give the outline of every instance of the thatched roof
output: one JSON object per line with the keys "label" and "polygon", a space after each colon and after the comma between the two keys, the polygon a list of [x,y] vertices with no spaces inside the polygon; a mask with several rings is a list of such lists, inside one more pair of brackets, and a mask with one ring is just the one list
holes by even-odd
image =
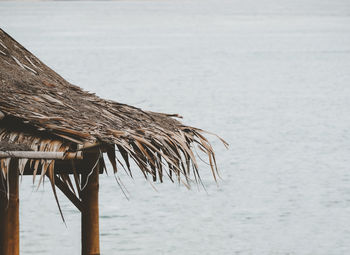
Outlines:
{"label": "thatched roof", "polygon": [[[109,100],[105,100],[68,82],[48,67],[0,28],[0,140],[8,139],[12,143],[25,145],[36,151],[75,151],[87,144],[96,144],[104,148],[116,172],[118,164],[129,168],[129,158],[133,159],[146,176],[150,173],[154,179],[158,176],[162,179],[165,164],[169,176],[172,171],[178,177],[185,176],[187,181],[192,168],[195,178],[199,177],[198,172],[198,167],[193,149],[194,144],[207,154],[211,168],[215,178],[216,168],[214,151],[200,129],[184,125],[174,118],[180,116],[145,111],[135,107]],[[115,163],[115,146],[124,162]]]}

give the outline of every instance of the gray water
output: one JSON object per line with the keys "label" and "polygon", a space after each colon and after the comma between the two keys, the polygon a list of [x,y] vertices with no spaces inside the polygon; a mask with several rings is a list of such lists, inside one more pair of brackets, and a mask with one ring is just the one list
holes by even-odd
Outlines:
{"label": "gray water", "polygon": [[[208,193],[194,186],[189,192],[185,187],[169,183],[155,184],[156,191],[139,175],[132,181],[121,172],[122,178],[130,193],[130,202],[123,196],[112,176],[101,176],[100,204],[101,254],[350,254],[350,15],[350,2],[346,0],[249,1],[173,0],[137,0],[133,1],[87,2],[0,2],[0,26],[51,67],[71,82],[104,97],[153,111],[179,113],[184,116],[184,122],[217,133],[226,139],[231,145],[228,151],[212,136],[211,140],[216,151],[223,180],[216,186],[206,165],[202,164],[201,171]],[[37,191],[32,186],[30,177],[24,177],[21,186],[21,254],[80,254],[80,215],[64,196],[59,196],[68,227],[62,223],[49,184]]]}

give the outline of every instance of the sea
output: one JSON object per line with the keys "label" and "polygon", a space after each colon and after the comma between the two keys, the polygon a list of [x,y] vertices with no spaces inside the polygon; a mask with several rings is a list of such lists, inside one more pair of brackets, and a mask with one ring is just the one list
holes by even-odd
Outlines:
{"label": "sea", "polygon": [[[127,176],[122,170],[118,173],[127,190],[126,197],[115,181],[111,168],[108,164],[109,175],[100,175],[100,230],[101,254],[108,255],[167,255],[296,254],[325,255],[350,254],[350,1],[346,0],[215,0],[122,0],[118,1],[0,1],[0,27],[68,81],[102,97],[156,112],[177,113],[183,116],[183,123],[216,133],[230,144],[228,151],[215,136],[208,135],[216,153],[221,178],[215,183],[208,165],[200,162],[200,171],[205,187],[193,183],[191,189],[167,180],[161,184],[145,180],[137,167],[132,165],[134,180]],[[80,213],[60,192],[59,197],[66,223],[62,222],[49,182],[38,188],[30,176],[23,176],[20,186],[20,242],[21,254],[52,255],[81,254]]]}

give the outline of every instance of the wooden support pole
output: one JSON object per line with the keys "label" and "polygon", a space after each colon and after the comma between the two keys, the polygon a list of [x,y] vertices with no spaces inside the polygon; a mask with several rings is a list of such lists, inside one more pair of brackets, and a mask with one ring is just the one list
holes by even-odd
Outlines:
{"label": "wooden support pole", "polygon": [[83,155],[81,151],[77,152],[53,152],[33,151],[0,151],[0,158],[18,158],[39,159],[53,159],[66,160],[79,159],[83,159]]}
{"label": "wooden support pole", "polygon": [[99,181],[99,173],[100,163],[95,164],[98,157],[90,157],[96,160],[88,160],[90,162],[88,170],[95,166],[92,173],[86,173],[82,174],[82,185],[86,187],[81,191],[82,211],[82,219],[81,224],[82,236],[82,255],[100,255],[99,230],[99,207],[98,203]]}
{"label": "wooden support pole", "polygon": [[5,194],[6,186],[5,180],[2,175],[0,179],[0,255],[19,255],[19,180],[18,159],[11,159],[10,164],[8,177],[9,193],[9,200]]}

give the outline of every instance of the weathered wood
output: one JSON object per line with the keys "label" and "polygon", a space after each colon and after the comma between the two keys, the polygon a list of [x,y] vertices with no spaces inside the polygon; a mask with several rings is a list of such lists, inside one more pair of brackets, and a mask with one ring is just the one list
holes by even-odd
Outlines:
{"label": "weathered wood", "polygon": [[[88,171],[82,174],[82,182],[83,190],[81,191],[82,209],[81,232],[82,244],[82,255],[100,255],[99,230],[99,206],[98,202],[99,182],[99,174],[100,164],[96,163],[98,158],[98,153],[95,157],[91,157],[91,159],[85,159],[87,163],[87,169]],[[91,167],[95,167],[91,173],[89,170],[93,168]]]}
{"label": "weathered wood", "polygon": [[6,185],[4,181],[3,177],[0,177],[0,237],[0,255],[19,255],[19,179],[18,160],[12,159],[10,163],[8,179],[9,191],[9,200],[5,194]]}
{"label": "weathered wood", "polygon": [[62,152],[52,152],[32,151],[0,151],[0,158],[18,158],[39,159],[53,159],[66,160],[79,159],[83,159],[83,153],[79,151],[80,152],[66,152],[68,153]]}

